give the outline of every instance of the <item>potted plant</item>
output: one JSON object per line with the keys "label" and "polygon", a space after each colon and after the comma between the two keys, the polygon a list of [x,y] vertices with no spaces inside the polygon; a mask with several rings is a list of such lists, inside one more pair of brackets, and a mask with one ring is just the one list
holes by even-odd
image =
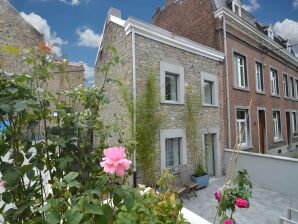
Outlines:
{"label": "potted plant", "polygon": [[197,168],[195,172],[195,174],[191,175],[191,180],[196,183],[198,184],[198,189],[204,188],[208,186],[209,182],[209,176],[205,171],[205,170],[201,164],[199,163]]}

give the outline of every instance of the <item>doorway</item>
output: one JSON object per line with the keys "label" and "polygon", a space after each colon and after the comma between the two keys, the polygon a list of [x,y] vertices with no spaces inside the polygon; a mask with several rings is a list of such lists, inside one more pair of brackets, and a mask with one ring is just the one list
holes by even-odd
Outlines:
{"label": "doorway", "polygon": [[205,151],[205,159],[207,170],[207,174],[208,172],[209,176],[215,176],[215,161],[216,143],[216,134],[213,134],[209,133],[204,135]]}
{"label": "doorway", "polygon": [[266,134],[266,123],[265,114],[265,110],[258,110],[258,116],[259,122],[258,120],[259,128],[259,152],[263,154],[265,154]]}
{"label": "doorway", "polygon": [[287,141],[289,146],[291,142],[291,124],[290,126],[291,122],[290,117],[290,112],[286,112],[286,123],[287,137]]}

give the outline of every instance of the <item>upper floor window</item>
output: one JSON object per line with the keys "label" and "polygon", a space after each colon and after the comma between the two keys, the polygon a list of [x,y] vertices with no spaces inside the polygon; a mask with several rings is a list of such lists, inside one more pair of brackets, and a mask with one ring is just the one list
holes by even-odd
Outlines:
{"label": "upper floor window", "polygon": [[243,88],[248,88],[247,70],[246,63],[246,57],[241,55],[237,53],[234,53],[234,65],[235,81],[236,87]]}
{"label": "upper floor window", "polygon": [[270,78],[271,94],[274,95],[279,95],[278,77],[277,72],[276,70],[272,69],[270,69]]}
{"label": "upper floor window", "polygon": [[232,8],[233,12],[237,14],[237,15],[241,17],[241,6],[237,3],[234,1],[232,3]]}
{"label": "upper floor window", "polygon": [[281,139],[281,124],[280,115],[280,111],[273,111],[273,136],[275,141]]}
{"label": "upper floor window", "polygon": [[184,69],[182,66],[170,64],[166,62],[160,62],[160,80],[161,86],[160,84],[161,101],[162,103],[183,104],[184,102]]}
{"label": "upper floor window", "polygon": [[217,75],[213,74],[205,73],[206,72],[201,72],[201,78],[202,82],[201,85],[203,98],[202,103],[203,106],[218,106],[218,86]]}
{"label": "upper floor window", "polygon": [[241,146],[249,145],[249,135],[250,133],[248,117],[248,110],[246,109],[237,109],[236,112],[236,119],[237,135],[238,143],[242,145]]}
{"label": "upper floor window", "polygon": [[268,28],[267,32],[268,36],[269,37],[274,40],[274,31],[272,26],[271,24]]}
{"label": "upper floor window", "polygon": [[255,66],[256,74],[256,90],[259,92],[264,92],[264,87],[263,72],[263,68],[261,63],[256,62]]}
{"label": "upper floor window", "polygon": [[290,77],[290,86],[291,94],[291,98],[295,98],[295,86],[293,77]]}
{"label": "upper floor window", "polygon": [[287,50],[291,52],[292,50],[292,48],[290,42],[291,41],[287,41],[287,42],[286,46]]}
{"label": "upper floor window", "polygon": [[296,99],[298,99],[298,80],[295,80],[296,84]]}
{"label": "upper floor window", "polygon": [[288,77],[285,73],[283,76],[283,81],[284,91],[284,95],[285,97],[289,97],[289,92],[288,81]]}

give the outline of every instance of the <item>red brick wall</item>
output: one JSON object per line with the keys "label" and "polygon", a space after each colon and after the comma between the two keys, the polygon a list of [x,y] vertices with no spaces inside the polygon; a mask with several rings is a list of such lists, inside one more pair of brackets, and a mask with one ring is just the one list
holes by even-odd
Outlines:
{"label": "red brick wall", "polygon": [[[250,118],[252,143],[255,152],[259,150],[258,121],[257,107],[262,107],[266,109],[266,113],[267,139],[269,150],[275,148],[287,145],[286,129],[285,110],[298,110],[298,102],[294,100],[289,100],[284,98],[283,81],[283,72],[285,72],[298,80],[298,73],[297,68],[292,68],[287,65],[279,61],[283,59],[276,60],[273,55],[263,54],[261,50],[257,50],[259,46],[258,43],[232,28],[228,26],[228,31],[257,48],[256,50],[251,46],[246,45],[236,40],[229,34],[227,39],[228,49],[228,64],[229,68],[230,96],[231,119],[232,147],[235,143],[236,136],[235,113],[235,106],[248,106],[250,102],[251,98],[253,98],[253,102],[250,114]],[[236,51],[241,54],[246,56],[249,91],[238,90],[234,88],[233,73],[233,51]],[[272,109],[281,109],[281,126],[283,142],[274,144],[273,139],[273,122]],[[255,61],[256,60],[263,64],[264,82],[265,93],[264,95],[256,93]],[[270,66],[274,67],[278,73],[279,93],[280,97],[275,97],[271,96],[270,81]]]}
{"label": "red brick wall", "polygon": [[211,0],[183,0],[176,3],[169,4],[167,7],[158,14],[157,12],[153,18],[153,24],[165,29],[176,34],[205,45],[214,48],[218,49],[218,43],[216,35],[216,21],[213,15],[213,11],[211,3]]}

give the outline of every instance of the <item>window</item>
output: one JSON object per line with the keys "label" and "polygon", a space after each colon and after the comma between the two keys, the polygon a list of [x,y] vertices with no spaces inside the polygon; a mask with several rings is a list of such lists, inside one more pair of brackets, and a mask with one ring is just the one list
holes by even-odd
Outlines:
{"label": "window", "polygon": [[277,72],[276,70],[272,69],[270,69],[270,80],[271,90],[271,94],[275,95],[279,95],[278,79]]}
{"label": "window", "polygon": [[291,41],[287,41],[287,42],[286,46],[287,50],[291,52],[292,50],[292,48],[290,42]]}
{"label": "window", "polygon": [[185,129],[166,129],[160,131],[160,145],[161,155],[160,159],[161,163],[161,171],[162,173],[165,168],[170,167],[177,166],[183,164],[187,164],[187,150],[186,145],[187,147],[186,138],[186,133]]}
{"label": "window", "polygon": [[289,97],[289,93],[288,82],[288,77],[285,73],[283,76],[284,93],[284,96],[287,97]]}
{"label": "window", "polygon": [[295,98],[295,86],[293,77],[290,77],[290,82],[291,96],[293,98]]}
{"label": "window", "polygon": [[234,53],[234,69],[236,81],[236,86],[242,88],[248,88],[247,72],[246,65],[246,58],[243,56],[236,53]]}
{"label": "window", "polygon": [[280,111],[273,111],[273,136],[275,141],[280,139],[281,137],[281,124],[280,115]]}
{"label": "window", "polygon": [[184,104],[184,69],[182,66],[170,64],[166,62],[160,62],[160,84],[161,103],[182,104]]}
{"label": "window", "polygon": [[292,112],[292,132],[295,137],[297,134],[297,125],[296,116],[296,112]]}
{"label": "window", "polygon": [[271,24],[268,28],[267,34],[269,35],[267,36],[274,40],[274,33],[272,25]]}
{"label": "window", "polygon": [[166,167],[169,167],[181,165],[181,156],[182,158],[181,151],[181,138],[170,138],[165,140],[166,142]]}
{"label": "window", "polygon": [[233,12],[237,14],[239,16],[241,16],[241,7],[237,4],[234,2],[232,4],[232,8]]}
{"label": "window", "polygon": [[178,76],[180,75],[175,74],[171,74],[166,72],[165,81],[165,99],[169,101],[178,101]]}
{"label": "window", "polygon": [[218,106],[218,86],[217,75],[213,74],[210,74],[205,72],[201,72],[201,77],[202,83],[201,81],[202,97],[203,95],[202,101],[202,105],[205,106]]}
{"label": "window", "polygon": [[256,88],[258,92],[264,92],[264,88],[263,75],[263,68],[261,63],[256,62],[255,68],[256,70]]}
{"label": "window", "polygon": [[240,143],[242,145],[249,145],[249,123],[248,114],[248,110],[244,109],[237,109],[236,112],[236,120],[238,143]]}
{"label": "window", "polygon": [[298,80],[295,80],[296,84],[296,99],[298,99]]}

